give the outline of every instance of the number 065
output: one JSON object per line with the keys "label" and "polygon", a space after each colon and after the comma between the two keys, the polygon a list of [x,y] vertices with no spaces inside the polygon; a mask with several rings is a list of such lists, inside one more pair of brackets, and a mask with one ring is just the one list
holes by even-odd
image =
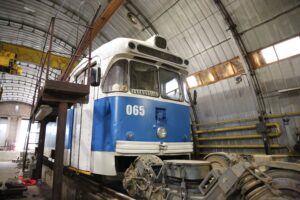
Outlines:
{"label": "number 065", "polygon": [[143,116],[145,115],[145,111],[144,106],[132,105],[127,105],[126,108],[126,114],[128,115]]}

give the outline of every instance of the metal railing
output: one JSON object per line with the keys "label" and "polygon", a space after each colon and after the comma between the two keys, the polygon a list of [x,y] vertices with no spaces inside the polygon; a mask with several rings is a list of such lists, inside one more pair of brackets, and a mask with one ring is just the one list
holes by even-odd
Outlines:
{"label": "metal railing", "polygon": [[[251,123],[256,123],[258,120],[257,116],[250,116],[252,117],[240,118],[212,122],[200,123],[194,123],[191,125],[192,129],[192,133],[195,149],[195,154],[201,154],[212,153],[210,152],[205,152],[202,150],[207,149],[214,150],[219,149],[223,149],[226,151],[234,150],[236,152],[237,149],[241,150],[246,149],[259,150],[264,148],[264,145],[261,144],[262,138],[263,140],[262,134],[256,131],[256,124],[248,124]],[[265,124],[269,131],[267,134],[269,139],[278,139],[282,138],[282,129],[280,123],[269,122]],[[300,111],[290,112],[271,114],[265,115],[269,119],[275,119],[280,118],[284,119],[288,117],[300,117]],[[270,148],[279,150],[284,149],[291,153],[292,148],[287,145],[276,142],[271,144],[270,143]],[[234,124],[242,124],[246,124],[246,125],[227,126],[227,125]],[[244,140],[252,140],[248,142],[238,142]],[[224,144],[224,141],[227,141],[227,144]],[[227,127],[219,127],[226,125]],[[252,130],[256,132],[248,132]],[[240,152],[242,154],[246,153]],[[214,127],[216,128],[209,128]]]}

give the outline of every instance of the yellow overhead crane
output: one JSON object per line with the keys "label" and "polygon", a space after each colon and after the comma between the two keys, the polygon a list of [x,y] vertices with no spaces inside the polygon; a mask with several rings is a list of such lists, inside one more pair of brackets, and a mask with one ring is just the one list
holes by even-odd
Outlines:
{"label": "yellow overhead crane", "polygon": [[21,75],[22,73],[22,68],[19,66],[15,64],[16,58],[16,54],[12,52],[6,51],[0,51],[0,70],[1,72],[5,72],[10,74]]}
{"label": "yellow overhead crane", "polygon": [[[46,53],[43,53],[42,51],[27,47],[19,45],[2,42],[0,42],[0,71],[2,71],[13,74],[21,75],[22,73],[22,68],[14,63],[16,62],[14,61],[19,61],[27,63],[31,63],[33,64],[40,65],[41,56],[43,55],[45,57]],[[53,69],[63,70],[65,69],[69,62],[69,58],[63,56],[52,54],[51,53],[50,67],[55,68]]]}

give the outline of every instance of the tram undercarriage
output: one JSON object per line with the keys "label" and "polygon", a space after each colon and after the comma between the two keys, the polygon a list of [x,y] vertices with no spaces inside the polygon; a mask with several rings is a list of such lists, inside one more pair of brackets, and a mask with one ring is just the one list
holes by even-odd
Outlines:
{"label": "tram undercarriage", "polygon": [[[137,158],[125,172],[123,182],[123,186],[130,195],[138,199],[165,200],[180,200],[184,199],[195,200],[208,200],[237,199],[257,200],[274,199],[278,200],[289,199],[300,199],[300,164],[287,162],[265,160],[265,162],[261,161],[254,156],[243,157],[236,154],[218,153],[213,153],[206,156],[203,161],[197,160],[162,160],[158,157],[154,155],[144,155]],[[265,156],[265,159],[270,159],[272,156]]]}

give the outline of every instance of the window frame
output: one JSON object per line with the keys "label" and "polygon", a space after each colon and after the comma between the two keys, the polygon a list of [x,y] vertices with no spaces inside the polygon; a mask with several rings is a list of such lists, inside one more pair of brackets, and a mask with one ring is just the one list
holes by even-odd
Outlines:
{"label": "window frame", "polygon": [[[117,92],[128,93],[130,90],[129,84],[130,79],[129,74],[129,62],[130,60],[126,58],[117,58],[119,59],[112,60],[112,61],[109,66],[104,75],[103,82],[102,80],[100,85],[102,93],[108,94],[111,93],[119,93]],[[104,85],[106,81],[108,76],[107,76],[110,72],[113,67],[113,65],[117,62],[121,60],[126,60],[127,62],[127,77],[126,75],[127,81],[127,91],[104,91]]]}
{"label": "window frame", "polygon": [[[161,97],[161,93],[159,85],[160,82],[159,77],[159,67],[153,63],[144,62],[139,60],[131,59],[129,61],[129,69],[128,67],[129,71],[128,75],[129,85],[128,90],[130,94],[145,96],[150,97],[157,98]],[[131,64],[130,64],[132,61],[145,64],[155,67],[157,71],[157,75],[158,91],[158,95],[156,96],[150,96],[139,94],[132,93],[131,90],[132,89],[131,86]]]}
{"label": "window frame", "polygon": [[[183,96],[184,101],[188,103],[189,105],[191,103],[188,95],[189,89],[189,87],[187,81],[184,79],[187,78],[182,75],[181,78],[183,82],[182,81]],[[185,87],[184,89],[184,84],[185,86],[186,88]],[[185,89],[186,89],[186,91],[185,93]]]}
{"label": "window frame", "polygon": [[[89,68],[91,68],[95,66],[97,66],[98,63],[96,59],[95,61],[91,62],[89,66],[89,63],[86,64],[85,67],[84,67],[76,73],[74,75],[74,82],[78,84],[77,81],[79,76],[83,73],[85,73],[84,76],[84,80],[86,78],[88,78],[87,81],[88,79],[89,81],[89,77],[88,77],[89,75],[90,74],[86,74],[86,71],[87,72]],[[99,65],[98,67],[100,67]],[[80,84],[82,84],[81,82]],[[87,82],[86,84],[88,84]]]}
{"label": "window frame", "polygon": [[[180,73],[173,70],[168,69],[164,67],[159,67],[158,70],[159,87],[160,92],[159,95],[162,99],[164,99],[180,102],[184,102],[183,86],[183,82],[182,75]],[[179,80],[180,81],[178,85],[180,86],[178,87],[180,91],[180,99],[176,100],[177,99],[166,98],[166,97],[162,95],[161,88],[160,73],[160,71],[161,69],[178,74]]]}
{"label": "window frame", "polygon": [[[151,63],[132,58],[120,57],[122,58],[115,59],[110,63],[103,77],[104,77],[103,80],[100,85],[103,94],[104,93],[105,94],[122,92],[123,93],[127,93],[135,95],[138,95],[146,97],[159,98],[177,102],[187,102],[185,99],[185,95],[183,92],[183,80],[184,82],[183,74],[178,71],[170,69],[164,66],[159,65],[154,63]],[[146,64],[155,67],[157,71],[158,91],[158,96],[149,96],[141,94],[132,93],[131,90],[131,62],[134,62]],[[127,91],[104,91],[104,85],[107,79],[107,76],[112,68],[114,64],[121,60],[126,60],[128,64],[127,67]],[[170,98],[166,98],[161,94],[160,81],[160,71],[161,69],[172,72],[178,74],[180,83],[179,84],[179,89],[181,94],[179,100],[172,99]]]}

